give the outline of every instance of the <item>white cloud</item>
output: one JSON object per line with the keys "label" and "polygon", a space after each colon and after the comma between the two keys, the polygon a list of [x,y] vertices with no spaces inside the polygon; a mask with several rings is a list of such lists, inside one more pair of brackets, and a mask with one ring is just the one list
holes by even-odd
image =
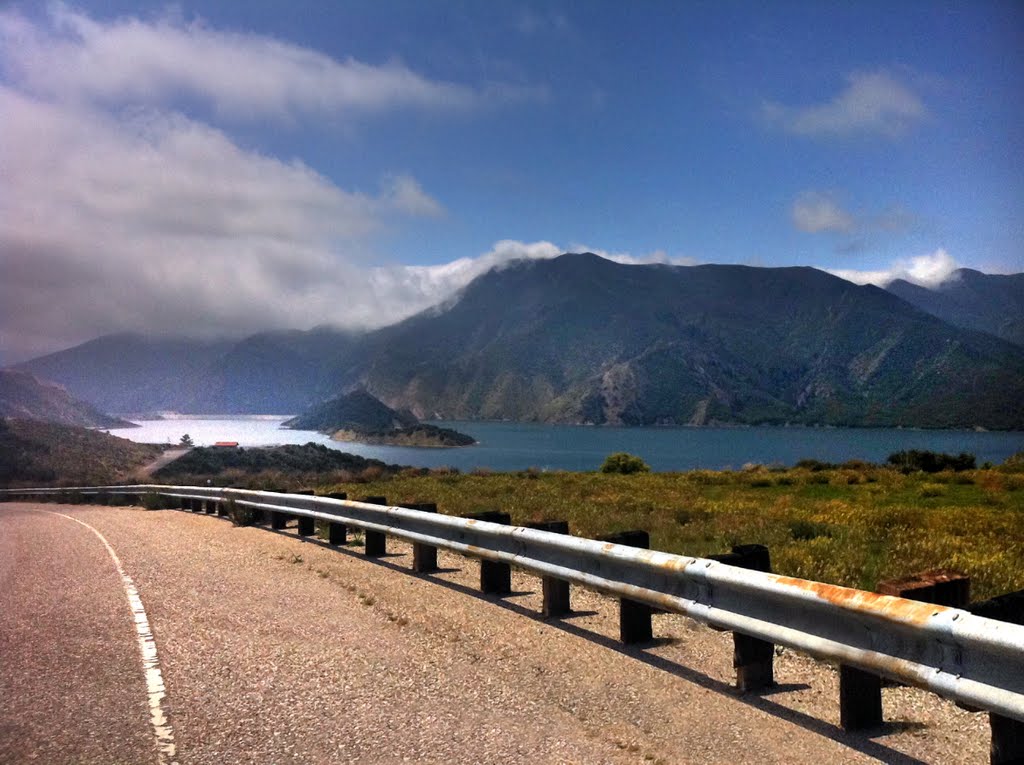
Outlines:
{"label": "white cloud", "polygon": [[[339,63],[320,54],[266,38],[215,31],[170,20],[149,23],[129,18],[103,23],[56,5],[45,28],[13,13],[0,11],[0,112],[3,116],[0,144],[0,349],[8,363],[117,331],[194,335],[239,335],[277,327],[306,328],[322,324],[370,327],[391,323],[447,299],[481,273],[519,258],[553,258],[565,250],[550,242],[500,241],[482,255],[433,266],[380,266],[376,242],[404,217],[440,218],[446,211],[411,175],[383,174],[377,193],[345,189],[300,161],[276,158],[243,148],[221,129],[167,109],[177,96],[207,100],[217,111],[242,116],[291,116],[298,112],[460,106],[503,96],[501,87],[478,90],[428,80],[400,66],[375,67],[351,61]],[[636,259],[627,253],[601,253],[620,262],[672,262],[663,252]]]}
{"label": "white cloud", "polygon": [[884,71],[854,72],[846,76],[847,86],[827,103],[802,106],[788,106],[774,102],[765,102],[762,107],[762,114],[765,119],[791,133],[807,136],[843,136],[858,133],[879,134],[890,137],[898,137],[927,115],[926,108],[920,98],[905,85]]}
{"label": "white cloud", "polygon": [[387,177],[384,186],[384,192],[383,196],[395,210],[411,215],[430,217],[442,217],[445,213],[444,208],[424,191],[415,179],[406,175]]}
{"label": "white cloud", "polygon": [[695,265],[698,261],[692,257],[680,255],[670,256],[666,251],[659,249],[646,254],[636,255],[626,252],[612,252],[582,244],[575,243],[571,245],[569,252],[589,252],[611,261],[626,265],[662,264],[667,265],[686,266]]}
{"label": "white cloud", "polygon": [[793,224],[800,230],[809,233],[832,232],[848,233],[854,229],[854,221],[853,216],[843,209],[831,195],[813,191],[808,191],[800,194],[794,202],[791,211]]}
{"label": "white cloud", "polygon": [[477,88],[462,84],[429,79],[398,62],[375,66],[351,58],[340,61],[320,52],[264,36],[215,30],[199,22],[187,24],[170,17],[148,22],[131,16],[103,23],[61,4],[51,5],[46,26],[36,25],[14,12],[0,12],[0,56],[9,79],[34,93],[61,100],[82,100],[107,104],[162,104],[182,98],[200,100],[223,116],[240,119],[267,118],[289,119],[310,114],[374,113],[399,108],[464,109],[490,102],[515,101],[543,96],[541,89],[498,84]]}
{"label": "white cloud", "polygon": [[926,287],[933,288],[949,280],[953,272],[960,267],[956,260],[943,249],[938,249],[933,253],[897,260],[886,269],[872,270],[823,269],[836,276],[858,284],[872,284],[884,288],[894,280],[901,279]]}

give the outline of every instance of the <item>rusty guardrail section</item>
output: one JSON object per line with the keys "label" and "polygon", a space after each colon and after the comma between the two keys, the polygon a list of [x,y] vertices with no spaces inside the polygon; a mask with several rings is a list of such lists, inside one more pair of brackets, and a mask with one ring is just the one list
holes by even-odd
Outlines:
{"label": "rusty guardrail section", "polygon": [[206,487],[138,485],[4,491],[7,495],[88,494],[154,494],[183,499],[233,501],[240,506],[339,523],[514,566],[691,617],[702,622],[933,691],[948,699],[1024,722],[1024,626],[978,617],[968,611],[730,566],[723,563],[543,531],[407,509],[302,495]]}

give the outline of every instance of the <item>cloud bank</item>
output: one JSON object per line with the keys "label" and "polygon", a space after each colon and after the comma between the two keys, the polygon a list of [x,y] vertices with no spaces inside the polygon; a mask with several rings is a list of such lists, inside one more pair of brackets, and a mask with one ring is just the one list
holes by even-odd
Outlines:
{"label": "cloud bank", "polygon": [[929,288],[934,288],[949,280],[954,271],[960,267],[956,260],[943,249],[939,249],[932,253],[894,261],[887,269],[870,270],[823,269],[836,276],[858,284],[873,284],[883,288],[899,278]]}
{"label": "cloud bank", "polygon": [[904,134],[927,115],[926,107],[918,96],[906,85],[884,71],[854,72],[846,76],[847,86],[828,102],[799,106],[789,106],[770,101],[763,104],[761,111],[763,118],[770,124],[796,135],[811,137],[842,137],[858,134],[875,134],[893,138]]}
{"label": "cloud bank", "polygon": [[477,262],[429,269],[378,267],[380,238],[411,219],[444,219],[446,210],[413,176],[382,171],[377,188],[349,191],[298,160],[265,155],[239,145],[227,132],[178,108],[182,99],[204,104],[219,116],[297,121],[313,112],[358,116],[401,109],[463,110],[523,95],[500,87],[479,88],[432,80],[399,64],[373,66],[352,60],[336,61],[320,53],[267,38],[216,30],[171,19],[149,22],[130,17],[103,23],[58,4],[38,23],[11,11],[0,11],[0,176],[0,260],[0,364],[78,343],[104,333],[127,330],[188,334],[241,334],[275,327],[308,327],[324,323],[366,327],[390,322],[432,304],[507,253],[499,250]]}

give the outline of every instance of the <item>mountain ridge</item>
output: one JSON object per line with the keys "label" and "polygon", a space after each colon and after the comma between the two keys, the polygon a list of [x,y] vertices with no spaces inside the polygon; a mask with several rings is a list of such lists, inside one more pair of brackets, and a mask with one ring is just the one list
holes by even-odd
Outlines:
{"label": "mountain ridge", "polygon": [[[322,329],[308,332],[261,333],[213,354],[204,371],[188,367],[189,387],[173,393],[184,406],[153,407],[201,412],[282,411],[282,403],[296,404],[296,411],[360,386],[394,409],[410,408],[420,418],[517,420],[589,424],[802,424],[886,426],[1024,428],[1024,349],[979,331],[959,329],[886,290],[871,285],[859,286],[810,267],[763,268],[733,265],[623,265],[583,252],[546,260],[514,261],[483,274],[446,302],[396,324],[361,335]],[[74,367],[74,353],[65,352],[64,361]],[[57,354],[46,358],[47,367],[55,366]]]}

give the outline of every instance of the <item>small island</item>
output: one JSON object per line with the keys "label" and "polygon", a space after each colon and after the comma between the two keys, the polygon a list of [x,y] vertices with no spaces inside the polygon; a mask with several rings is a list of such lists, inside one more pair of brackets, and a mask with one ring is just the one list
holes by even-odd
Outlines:
{"label": "small island", "polygon": [[362,388],[313,406],[303,414],[286,421],[281,425],[292,429],[315,430],[328,435],[336,441],[420,448],[449,448],[475,445],[476,441],[468,435],[449,429],[421,423],[409,410],[393,410]]}

